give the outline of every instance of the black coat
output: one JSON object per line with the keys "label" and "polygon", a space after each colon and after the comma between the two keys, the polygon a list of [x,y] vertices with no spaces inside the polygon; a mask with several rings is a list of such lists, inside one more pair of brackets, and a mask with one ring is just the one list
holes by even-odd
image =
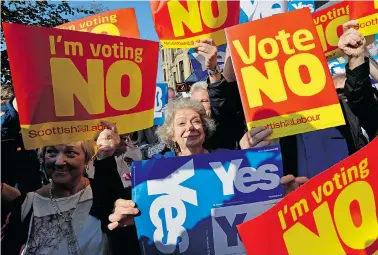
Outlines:
{"label": "black coat", "polygon": [[372,86],[370,76],[369,78],[370,70],[369,63],[369,59],[365,57],[365,62],[351,71],[348,63],[346,66],[346,76],[347,78],[344,90],[344,93],[348,101],[348,105],[355,116],[358,118],[361,125],[366,131],[371,141],[378,135],[378,93],[377,89]]}
{"label": "black coat", "polygon": [[215,120],[217,125],[215,133],[209,140],[208,144],[206,144],[207,148],[214,150],[217,149],[235,149],[239,148],[239,143],[246,130],[246,124],[243,110],[237,83],[233,82],[229,83],[222,77],[220,81],[208,84],[208,90],[213,119]]}

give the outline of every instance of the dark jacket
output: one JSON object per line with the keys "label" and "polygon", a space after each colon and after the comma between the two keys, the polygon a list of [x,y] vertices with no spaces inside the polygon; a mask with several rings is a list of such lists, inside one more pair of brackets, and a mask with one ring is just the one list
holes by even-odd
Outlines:
{"label": "dark jacket", "polygon": [[158,126],[152,126],[152,127],[134,132],[131,137],[132,140],[135,145],[139,146],[147,144],[156,144],[159,142],[156,132]]}
{"label": "dark jacket", "polygon": [[17,140],[18,146],[21,146],[22,140],[21,141],[20,130],[20,124],[18,114],[16,110],[14,109],[13,104],[14,98],[10,99],[8,103],[1,106],[1,112],[3,112],[3,114],[1,117],[1,135],[2,141],[7,140]]}
{"label": "dark jacket", "polygon": [[215,133],[206,145],[208,149],[235,149],[239,148],[239,143],[246,130],[246,124],[243,110],[237,83],[233,82],[229,83],[222,77],[220,81],[208,84],[208,90],[211,108],[212,112],[212,116],[216,122],[217,125]]}
{"label": "dark jacket", "polygon": [[354,70],[350,70],[348,63],[346,66],[346,76],[347,78],[344,90],[344,93],[348,101],[348,104],[351,110],[359,120],[362,126],[366,131],[371,141],[378,135],[378,93],[377,89],[372,86],[371,81],[369,74],[370,74],[369,59],[365,57],[365,62],[361,65],[355,68]]}
{"label": "dark jacket", "polygon": [[10,102],[0,107],[3,114],[1,118],[1,181],[11,186],[16,186],[22,192],[29,192],[37,190],[41,187],[40,165],[38,156],[35,150],[25,150],[20,132],[20,125],[18,113],[13,106],[14,97],[9,101]]}
{"label": "dark jacket", "polygon": [[[111,232],[106,228],[109,222],[108,217],[113,211],[115,201],[119,198],[124,197],[124,189],[118,173],[116,163],[113,157],[111,157],[100,161],[95,160],[94,164],[95,168],[95,174],[93,179],[89,179],[93,194],[93,203],[89,214],[97,218],[101,221],[102,231],[108,234],[110,244],[120,242],[117,238],[117,230]],[[13,201],[11,211],[7,218],[7,222],[2,226],[1,241],[2,251],[11,255],[19,255],[22,245],[26,243],[32,214],[32,208],[22,223],[21,221],[21,208],[26,196],[24,192],[22,195]]]}

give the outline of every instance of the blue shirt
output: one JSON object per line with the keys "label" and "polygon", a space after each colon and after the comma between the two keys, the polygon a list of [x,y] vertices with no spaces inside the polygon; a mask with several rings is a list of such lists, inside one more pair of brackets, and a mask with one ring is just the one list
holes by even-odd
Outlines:
{"label": "blue shirt", "polygon": [[296,137],[297,141],[298,165],[298,176],[304,176],[310,178],[326,170],[335,164],[349,156],[348,148],[345,139],[336,128],[328,128],[298,135]]}

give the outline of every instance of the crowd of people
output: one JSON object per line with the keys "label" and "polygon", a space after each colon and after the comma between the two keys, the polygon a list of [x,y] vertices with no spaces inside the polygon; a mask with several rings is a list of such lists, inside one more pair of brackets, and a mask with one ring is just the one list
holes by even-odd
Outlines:
{"label": "crowd of people", "polygon": [[118,134],[116,126],[106,122],[101,123],[105,128],[91,141],[82,141],[74,143],[46,146],[37,150],[25,150],[20,133],[16,99],[11,86],[2,88],[1,125],[2,146],[1,155],[2,169],[1,174],[2,222],[2,249],[5,254],[83,254],[141,254],[133,219],[140,213],[135,203],[131,199],[131,166],[133,161],[145,159],[175,157],[211,153],[217,150],[239,150],[280,144],[283,159],[284,175],[281,180],[287,194],[318,174],[362,148],[378,135],[378,92],[371,82],[370,75],[378,81],[377,70],[366,56],[367,40],[355,29],[356,21],[349,21],[344,26],[344,33],[339,40],[339,47],[349,59],[344,75],[334,75],[334,82],[345,119],[346,125],[271,140],[272,128],[258,127],[248,131],[230,55],[227,51],[224,70],[220,70],[217,65],[217,48],[211,39],[202,39],[195,46],[198,53],[204,57],[209,76],[207,82],[198,82],[191,86],[190,98],[177,98],[173,87],[168,92],[169,102],[164,110],[165,121],[162,126],[137,131],[131,134]]}

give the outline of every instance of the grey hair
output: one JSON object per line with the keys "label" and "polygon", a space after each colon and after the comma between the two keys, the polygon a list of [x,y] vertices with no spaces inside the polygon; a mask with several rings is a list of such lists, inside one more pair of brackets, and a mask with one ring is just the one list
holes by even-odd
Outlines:
{"label": "grey hair", "polygon": [[[86,164],[92,159],[95,154],[95,145],[94,141],[80,141],[81,148],[83,149],[85,156],[85,164]],[[46,148],[51,146],[45,146],[39,149],[39,156],[42,162],[44,162],[44,160],[46,152]]]}
{"label": "grey hair", "polygon": [[200,81],[195,83],[191,86],[190,93],[191,94],[198,90],[206,90],[207,92],[208,86],[207,82],[203,81]]}
{"label": "grey hair", "polygon": [[174,130],[173,126],[174,122],[174,118],[177,111],[183,109],[191,109],[199,113],[202,123],[205,134],[205,142],[214,134],[216,127],[214,120],[207,116],[204,108],[201,103],[195,100],[192,100],[188,98],[182,98],[184,99],[179,99],[169,102],[166,107],[165,112],[165,119],[164,124],[157,129],[156,133],[161,141],[166,144],[171,146],[175,144],[172,140],[174,134]]}

